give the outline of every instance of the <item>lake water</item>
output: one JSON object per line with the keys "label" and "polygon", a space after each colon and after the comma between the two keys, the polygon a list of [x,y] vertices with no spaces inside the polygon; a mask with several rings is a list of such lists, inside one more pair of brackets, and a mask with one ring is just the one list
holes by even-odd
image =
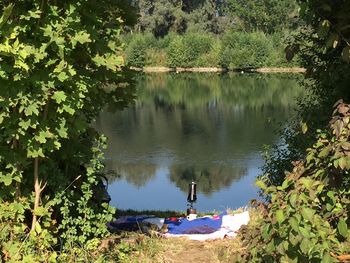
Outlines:
{"label": "lake water", "polygon": [[166,74],[142,75],[137,77],[137,100],[134,105],[124,111],[115,113],[102,112],[96,124],[98,129],[109,138],[107,154],[107,170],[113,170],[114,174],[109,176],[110,183],[109,190],[112,200],[110,204],[120,209],[186,210],[188,185],[192,180],[197,183],[197,202],[194,206],[201,211],[223,210],[227,208],[236,208],[247,205],[250,199],[259,197],[254,183],[256,176],[261,173],[260,168],[263,164],[262,153],[265,145],[270,145],[279,141],[275,133],[276,129],[283,126],[291,116],[296,103],[295,99],[303,93],[296,76],[245,74],[241,75],[195,74]]}

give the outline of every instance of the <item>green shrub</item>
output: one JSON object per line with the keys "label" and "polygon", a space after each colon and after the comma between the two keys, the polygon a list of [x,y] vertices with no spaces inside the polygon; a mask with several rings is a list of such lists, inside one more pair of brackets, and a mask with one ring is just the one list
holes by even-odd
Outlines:
{"label": "green shrub", "polygon": [[147,61],[147,56],[146,54],[148,49],[155,47],[157,43],[157,41],[153,35],[151,34],[135,34],[131,36],[133,37],[128,37],[129,42],[127,44],[126,51],[125,49],[126,61],[127,65],[132,66],[138,67],[142,67],[146,65]]}
{"label": "green shrub", "polygon": [[195,66],[197,66],[196,61],[200,56],[206,54],[210,52],[213,41],[212,37],[200,34],[187,34],[183,36],[183,41],[186,48],[186,60],[184,64],[184,66],[190,67]]}
{"label": "green shrub", "polygon": [[187,57],[186,54],[186,47],[183,42],[183,40],[180,36],[176,36],[169,44],[167,51],[167,62],[168,66],[172,67],[176,67],[183,66],[185,62]]}
{"label": "green shrub", "polygon": [[241,32],[230,32],[225,34],[222,41],[222,49],[220,59],[221,65],[228,68],[237,68],[254,67],[269,66],[270,58],[273,53],[273,46],[271,38],[267,36],[262,32],[255,32],[251,33]]}
{"label": "green shrub", "polygon": [[280,186],[271,186],[267,187],[263,181],[256,182],[270,198],[270,203],[262,210],[263,216],[260,223],[255,228],[251,229],[249,236],[243,236],[248,247],[244,256],[246,261],[253,262],[336,262],[336,256],[350,253],[350,233],[349,228],[350,198],[349,181],[350,159],[350,105],[341,103],[337,107],[335,114],[330,123],[330,130],[324,131],[319,131],[318,138],[313,147],[307,150],[305,161],[294,162],[292,171],[286,174],[286,178]]}
{"label": "green shrub", "polygon": [[162,38],[156,38],[150,34],[136,34],[123,36],[127,44],[126,52],[125,52],[127,64],[131,66],[141,67],[146,66],[161,66],[166,65],[172,67],[211,67],[222,66],[228,68],[262,67],[275,66],[285,66],[296,65],[296,62],[290,63],[285,59],[285,55],[283,42],[286,37],[286,33],[280,33],[272,35],[267,35],[262,32],[254,32],[250,33],[242,32],[229,32],[223,35],[221,39],[209,34],[187,33],[183,35],[179,35],[172,32]]}
{"label": "green shrub", "polygon": [[167,64],[166,52],[165,51],[161,49],[152,48],[146,50],[146,54],[145,65],[148,66],[166,66]]}
{"label": "green shrub", "polygon": [[[18,1],[14,4],[7,1],[0,1],[0,62],[0,124],[0,262],[54,262],[62,255],[69,254],[74,250],[75,262],[87,262],[84,255],[97,248],[99,239],[108,233],[106,223],[111,220],[114,209],[94,198],[94,188],[96,194],[97,175],[102,169],[102,146],[106,143],[92,127],[91,123],[105,106],[109,104],[122,108],[133,100],[133,89],[128,85],[128,76],[121,70],[124,65],[121,51],[120,32],[123,26],[122,17],[128,6],[115,1],[103,0],[98,2],[88,1],[45,1],[41,4],[37,1]],[[115,89],[106,90],[114,83]],[[123,87],[119,87],[117,83],[123,83]],[[57,260],[64,263],[68,260]]]}
{"label": "green shrub", "polygon": [[197,60],[199,60],[201,56],[206,54],[210,52],[212,45],[214,41],[213,37],[209,36],[204,36],[200,34],[187,34],[183,36],[178,36],[171,41],[167,50],[168,65],[172,67],[191,67],[198,66]]}
{"label": "green shrub", "polygon": [[197,58],[195,62],[195,66],[202,67],[216,67],[220,65],[220,59],[221,45],[221,41],[220,41],[216,39],[213,41],[210,49],[209,52],[203,53]]}

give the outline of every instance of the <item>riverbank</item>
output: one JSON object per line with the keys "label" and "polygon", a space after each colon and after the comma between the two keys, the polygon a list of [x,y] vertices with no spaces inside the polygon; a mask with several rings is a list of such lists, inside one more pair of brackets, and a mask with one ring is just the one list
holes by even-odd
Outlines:
{"label": "riverbank", "polygon": [[[117,234],[113,234],[109,237],[101,241],[99,252],[105,255],[104,259],[108,262],[184,262],[190,261],[192,262],[240,262],[241,257],[245,249],[244,242],[239,234],[233,238],[228,238],[206,241],[196,241],[181,237],[175,238],[167,238],[161,237],[154,232],[149,232],[147,235],[138,230],[137,232],[124,232]],[[125,210],[118,210],[115,216],[152,214],[156,216],[166,217],[183,216],[184,211],[157,211],[151,210],[147,211]],[[255,225],[258,219],[261,215],[256,208],[249,208],[250,220],[249,225]],[[234,210],[227,210],[227,213],[232,215],[243,212],[247,208],[241,208]],[[213,212],[208,214],[215,214],[215,210]]]}
{"label": "riverbank", "polygon": [[272,67],[250,68],[239,68],[231,69],[220,67],[193,67],[189,68],[177,67],[163,67],[130,67],[130,69],[138,72],[151,73],[167,73],[174,72],[178,73],[185,72],[211,73],[224,73],[228,72],[251,73],[305,73],[305,68],[297,67],[286,67],[288,68],[280,67]]}

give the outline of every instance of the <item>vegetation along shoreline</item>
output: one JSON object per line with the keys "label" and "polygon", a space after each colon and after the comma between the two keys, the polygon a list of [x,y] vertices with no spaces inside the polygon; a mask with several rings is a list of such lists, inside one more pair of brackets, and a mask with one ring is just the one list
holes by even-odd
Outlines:
{"label": "vegetation along shoreline", "polygon": [[187,68],[183,67],[165,67],[159,66],[161,67],[130,67],[131,70],[140,72],[149,73],[162,73],[177,72],[177,73],[181,72],[214,73],[234,72],[255,73],[305,73],[307,69],[300,67],[270,67],[248,68],[238,68],[230,69],[222,67],[191,67]]}

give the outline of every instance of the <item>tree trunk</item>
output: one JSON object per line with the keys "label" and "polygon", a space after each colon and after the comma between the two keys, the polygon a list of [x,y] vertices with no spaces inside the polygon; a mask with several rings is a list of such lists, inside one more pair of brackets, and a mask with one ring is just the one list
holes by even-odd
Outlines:
{"label": "tree trunk", "polygon": [[[20,185],[21,186],[20,182],[16,182],[16,190],[15,194],[17,201],[21,196],[21,189]],[[18,147],[18,140],[14,138],[13,140],[13,144],[12,144],[14,152],[15,151],[17,151]],[[17,161],[15,165],[17,169],[17,173],[19,170],[19,165]]]}
{"label": "tree trunk", "polygon": [[33,215],[32,222],[31,231],[33,231],[35,230],[35,226],[37,221],[37,217],[35,213],[35,210],[39,207],[40,203],[40,197],[42,189],[41,190],[39,179],[39,159],[37,156],[34,160],[34,184],[35,198],[33,211]]}
{"label": "tree trunk", "polygon": [[[35,213],[35,210],[39,208],[40,204],[41,194],[46,185],[46,183],[42,186],[41,182],[39,180],[39,157],[36,157],[34,160],[34,191],[35,195],[33,213],[32,222],[31,231],[34,231],[35,230],[35,226],[38,219]],[[49,100],[48,100],[44,108],[43,113],[43,120],[45,121],[47,118],[49,107]]]}

